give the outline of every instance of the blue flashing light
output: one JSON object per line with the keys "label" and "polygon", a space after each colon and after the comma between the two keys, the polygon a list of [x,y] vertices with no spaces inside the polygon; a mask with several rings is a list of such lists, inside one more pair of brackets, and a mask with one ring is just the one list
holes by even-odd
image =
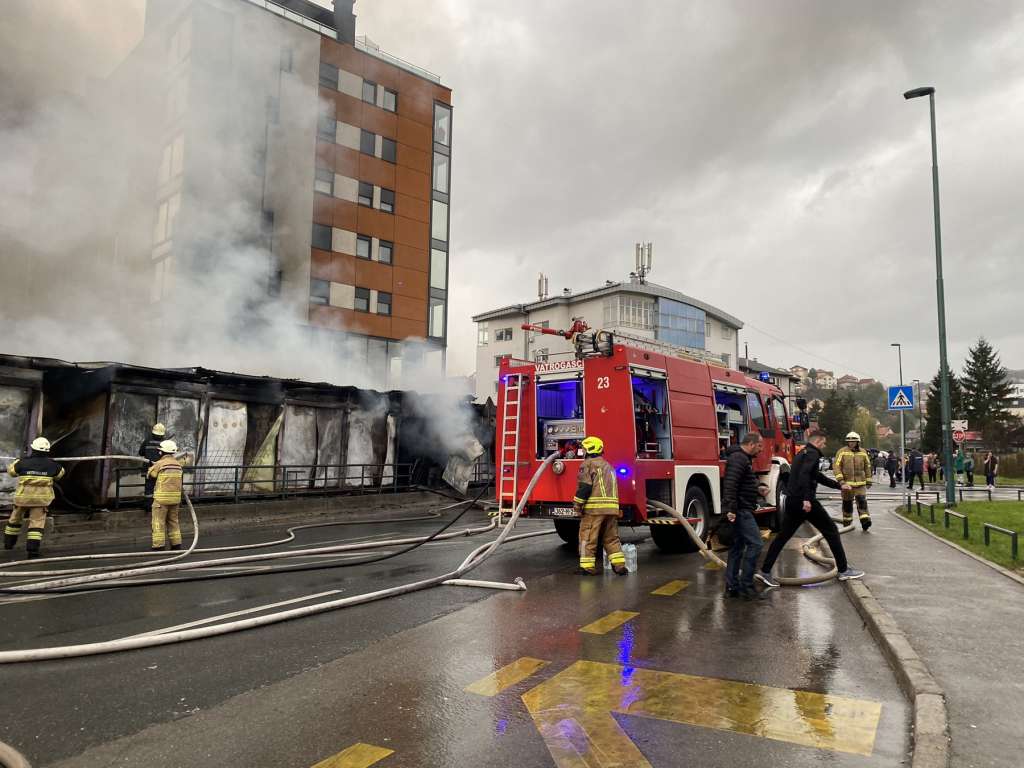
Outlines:
{"label": "blue flashing light", "polygon": [[628,477],[630,473],[630,470],[628,466],[621,466],[617,468],[617,472],[620,476],[624,477]]}

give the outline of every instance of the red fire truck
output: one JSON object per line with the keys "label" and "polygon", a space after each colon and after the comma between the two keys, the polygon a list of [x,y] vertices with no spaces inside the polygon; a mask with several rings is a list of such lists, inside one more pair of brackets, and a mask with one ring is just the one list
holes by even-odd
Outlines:
{"label": "red fire truck", "polygon": [[767,498],[772,504],[757,511],[763,526],[776,527],[794,453],[793,429],[782,390],[687,350],[661,342],[609,331],[592,331],[580,320],[567,332],[526,325],[524,330],[564,336],[572,341],[576,353],[542,363],[509,358],[500,361],[496,445],[497,496],[504,511],[513,508],[543,459],[556,450],[563,454],[537,482],[522,515],[552,519],[560,537],[567,542],[577,541],[579,521],[572,508],[578,470],[583,457],[580,443],[585,435],[596,435],[605,442],[605,457],[617,472],[623,525],[649,525],[654,543],[664,551],[684,552],[696,549],[680,523],[670,516],[649,511],[647,500],[661,501],[682,512],[701,536],[707,537],[720,520],[724,450],[754,429],[765,438],[765,449],[754,461],[754,470],[768,487]]}

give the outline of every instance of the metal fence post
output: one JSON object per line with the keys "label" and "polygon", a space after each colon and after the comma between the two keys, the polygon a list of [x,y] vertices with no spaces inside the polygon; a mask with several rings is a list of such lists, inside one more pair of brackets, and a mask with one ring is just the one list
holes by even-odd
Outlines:
{"label": "metal fence post", "polygon": [[935,517],[935,505],[931,504],[933,505],[929,505],[930,517],[930,522],[933,526],[936,522]]}
{"label": "metal fence post", "polygon": [[121,473],[120,468],[114,468],[115,476],[115,500],[114,505],[115,509],[119,509],[120,505],[120,491]]}
{"label": "metal fence post", "polygon": [[239,471],[239,467],[236,465],[234,468],[234,503],[239,503],[239,496],[240,490],[239,483],[240,475]]}

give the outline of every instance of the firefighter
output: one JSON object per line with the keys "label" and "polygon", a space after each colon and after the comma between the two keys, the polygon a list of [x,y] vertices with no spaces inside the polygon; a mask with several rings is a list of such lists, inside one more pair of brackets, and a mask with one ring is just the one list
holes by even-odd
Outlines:
{"label": "firefighter", "polygon": [[871,526],[871,520],[868,509],[866,490],[872,485],[870,456],[860,445],[861,441],[859,433],[851,431],[846,436],[846,447],[840,449],[834,460],[834,473],[836,481],[850,488],[842,491],[842,513],[844,526],[851,525],[853,518],[853,508],[855,501],[862,530],[867,531]]}
{"label": "firefighter", "polygon": [[173,456],[177,451],[177,444],[172,440],[164,440],[159,444],[160,457],[149,469],[147,475],[154,483],[154,490],[151,516],[152,534],[152,551],[162,551],[168,538],[171,550],[180,550],[182,546],[182,537],[179,525],[179,507],[182,499],[183,473],[182,464]]}
{"label": "firefighter", "polygon": [[21,530],[23,518],[28,515],[28,526],[26,536],[27,558],[34,559],[39,557],[48,508],[54,499],[53,483],[64,475],[64,470],[58,463],[49,457],[50,443],[45,437],[38,437],[32,441],[29,456],[15,461],[8,466],[7,473],[18,480],[14,498],[14,507],[4,531],[4,546],[8,551],[14,547]]}
{"label": "firefighter", "polygon": [[586,456],[579,470],[577,491],[573,500],[574,509],[581,517],[579,536],[579,572],[594,575],[598,573],[596,556],[599,543],[603,547],[616,574],[624,576],[628,573],[618,534],[617,518],[620,514],[616,476],[612,466],[603,458],[604,444],[600,438],[588,436],[581,442]]}
{"label": "firefighter", "polygon": [[162,423],[156,423],[152,428],[151,434],[140,446],[138,455],[146,459],[149,463],[145,470],[145,486],[144,490],[145,506],[150,512],[152,510],[155,481],[148,473],[148,469],[161,458],[160,445],[166,438],[166,426]]}

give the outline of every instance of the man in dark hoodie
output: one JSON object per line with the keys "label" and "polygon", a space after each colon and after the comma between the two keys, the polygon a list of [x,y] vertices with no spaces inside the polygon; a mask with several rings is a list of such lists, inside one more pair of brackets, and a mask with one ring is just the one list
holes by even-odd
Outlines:
{"label": "man in dark hoodie", "polygon": [[726,452],[726,465],[723,483],[722,508],[732,526],[733,541],[729,551],[726,573],[726,596],[750,599],[760,596],[753,584],[757,559],[763,546],[760,530],[754,515],[759,496],[757,479],[752,467],[751,459],[759,454],[763,447],[762,437],[757,431],[746,433],[739,445],[730,447]]}
{"label": "man in dark hoodie", "polygon": [[819,470],[822,449],[826,441],[825,434],[817,430],[808,430],[806,447],[796,457],[791,468],[788,490],[781,528],[777,536],[771,542],[760,571],[755,577],[767,587],[777,587],[781,585],[771,576],[771,570],[782,549],[804,522],[808,522],[823,535],[835,559],[839,580],[857,579],[864,576],[864,572],[849,566],[837,527],[830,515],[816,498],[816,489],[819,482],[836,490],[850,488],[824,475]]}

